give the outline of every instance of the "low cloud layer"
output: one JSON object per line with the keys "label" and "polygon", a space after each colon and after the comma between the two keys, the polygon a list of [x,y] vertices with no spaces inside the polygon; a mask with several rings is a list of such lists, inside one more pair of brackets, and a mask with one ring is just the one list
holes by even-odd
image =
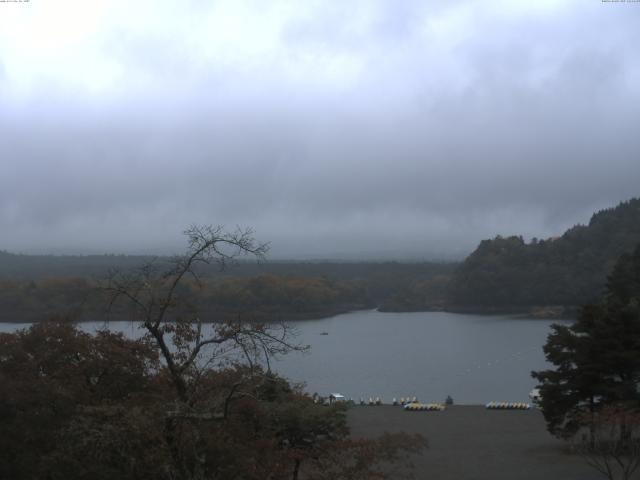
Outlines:
{"label": "low cloud layer", "polygon": [[376,1],[350,2],[217,2],[206,8],[195,1],[169,7],[146,1],[132,3],[86,2],[0,3],[0,249],[25,252],[172,252],[182,249],[181,231],[192,222],[252,226],[260,240],[271,241],[273,257],[412,258],[453,258],[467,255],[481,239],[503,233],[542,237],[558,234],[575,223],[587,222],[592,212],[640,194],[640,136],[637,132],[640,104],[640,4],[573,1],[507,2],[503,1],[405,2]]}

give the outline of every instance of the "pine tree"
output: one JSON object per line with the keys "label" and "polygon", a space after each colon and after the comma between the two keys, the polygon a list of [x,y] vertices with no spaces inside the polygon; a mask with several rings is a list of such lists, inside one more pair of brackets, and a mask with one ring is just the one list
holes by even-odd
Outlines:
{"label": "pine tree", "polygon": [[640,244],[633,254],[622,255],[608,279],[607,290],[600,304],[584,306],[577,322],[571,326],[553,325],[544,349],[547,360],[556,367],[552,370],[532,372],[532,376],[540,381],[541,405],[550,432],[560,437],[569,437],[576,433],[598,409],[605,405],[622,405],[633,408],[640,407],[640,393],[638,389],[640,382]]}

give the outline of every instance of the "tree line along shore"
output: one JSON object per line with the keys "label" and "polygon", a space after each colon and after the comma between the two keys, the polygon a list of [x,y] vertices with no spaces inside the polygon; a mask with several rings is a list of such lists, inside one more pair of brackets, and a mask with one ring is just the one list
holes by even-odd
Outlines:
{"label": "tree line along shore", "polygon": [[[221,271],[217,266],[207,266],[199,271],[201,281],[185,282],[180,293],[187,304],[199,309],[209,321],[220,321],[236,314],[261,321],[320,318],[352,310],[374,308],[391,312],[424,311],[449,311],[461,313],[520,314],[543,318],[575,317],[580,305],[595,302],[604,290],[607,276],[620,256],[631,251],[640,241],[640,199],[635,198],[594,214],[587,225],[576,225],[557,238],[524,240],[521,236],[498,237],[484,241],[462,262],[350,262],[318,261],[314,262],[270,261],[260,263],[241,261]],[[160,268],[171,258],[121,255],[56,256],[31,256],[0,251],[0,322],[32,322],[54,315],[64,315],[79,320],[100,320],[104,318],[104,302],[99,289],[111,270],[127,270],[152,261]],[[111,312],[126,318],[125,308]]]}
{"label": "tree line along shore", "polygon": [[[254,243],[250,231],[227,234],[219,227],[195,227],[186,232],[189,246],[185,255],[169,259],[156,259],[129,270],[111,269],[100,284],[80,278],[56,291],[59,279],[44,279],[48,301],[51,291],[58,292],[57,303],[64,304],[67,293],[89,292],[80,305],[104,301],[109,315],[129,315],[147,334],[138,340],[105,330],[91,336],[74,325],[83,312],[61,316],[53,312],[50,319],[13,333],[0,334],[0,417],[5,431],[0,441],[0,478],[157,478],[196,480],[207,478],[287,479],[314,478],[393,479],[410,470],[410,462],[428,446],[423,434],[402,432],[361,439],[351,434],[344,407],[317,405],[306,392],[270,371],[268,359],[288,352],[305,350],[288,331],[287,323],[260,322],[279,314],[279,304],[294,305],[300,310],[330,301],[343,303],[368,296],[367,284],[355,289],[351,283],[325,277],[303,277],[270,275],[216,278],[198,266],[230,261],[216,246],[224,243],[262,259],[264,247]],[[638,379],[640,375],[640,241],[631,252],[622,254],[614,263],[601,295],[581,308],[577,321],[570,326],[554,325],[543,350],[553,368],[531,373],[540,382],[541,404],[548,431],[559,438],[573,440],[588,464],[604,472],[612,460],[621,466],[628,480],[640,465],[640,424]],[[205,331],[201,324],[208,307],[226,305],[230,313],[239,301],[248,308],[220,320]],[[39,285],[33,280],[22,280],[26,299],[37,298]],[[447,296],[468,261],[452,271]],[[274,311],[264,310],[265,303],[274,307]],[[497,250],[499,258],[510,250]]]}

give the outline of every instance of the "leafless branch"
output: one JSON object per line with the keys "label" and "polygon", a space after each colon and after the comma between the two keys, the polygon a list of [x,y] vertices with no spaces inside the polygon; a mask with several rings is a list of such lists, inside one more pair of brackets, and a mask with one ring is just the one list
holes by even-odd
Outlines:
{"label": "leafless branch", "polygon": [[621,478],[625,480],[629,480],[640,465],[640,413],[637,409],[633,409],[623,406],[612,405],[604,407],[594,415],[585,420],[591,434],[582,433],[572,444],[576,452],[581,455],[587,464],[611,480],[616,479],[616,472],[620,472]]}
{"label": "leafless branch", "polygon": [[[202,285],[196,265],[216,263],[222,268],[242,255],[251,255],[262,261],[268,249],[269,245],[256,243],[253,237],[253,230],[238,228],[232,232],[226,232],[223,226],[206,226],[192,225],[184,232],[188,245],[184,255],[173,258],[163,270],[157,258],[131,273],[113,272],[109,275],[105,289],[110,297],[109,306],[110,310],[118,300],[123,300],[133,307],[134,315],[157,345],[177,389],[178,395],[185,400],[191,390],[188,384],[200,378],[199,362],[211,366],[218,355],[227,355],[235,349],[244,357],[244,361],[251,367],[264,360],[270,370],[270,357],[294,350],[303,350],[307,348],[293,343],[290,330],[286,325],[270,326],[242,322],[215,324],[207,335],[203,335],[202,320],[196,316],[191,319],[172,318],[169,314],[176,309],[184,308],[184,299],[179,298],[178,289],[187,275],[193,278],[198,286]],[[207,352],[210,358],[202,359],[205,347],[216,346],[213,350]]]}

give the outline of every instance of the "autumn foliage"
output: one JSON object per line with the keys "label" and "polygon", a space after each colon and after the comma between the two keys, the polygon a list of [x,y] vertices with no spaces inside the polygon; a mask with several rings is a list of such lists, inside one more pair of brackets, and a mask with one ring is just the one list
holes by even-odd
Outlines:
{"label": "autumn foliage", "polygon": [[[106,331],[91,335],[66,322],[52,321],[38,324],[13,334],[0,334],[0,425],[0,479],[163,479],[190,478],[191,466],[197,463],[195,442],[205,442],[206,460],[202,478],[227,479],[351,478],[355,479],[386,478],[385,465],[405,459],[408,454],[423,449],[424,439],[406,435],[391,435],[373,440],[354,440],[349,437],[344,408],[317,405],[299,389],[273,374],[243,366],[203,371],[190,395],[188,408],[181,402],[153,345],[146,339],[134,340]],[[175,428],[167,429],[168,420],[175,422]]]}

